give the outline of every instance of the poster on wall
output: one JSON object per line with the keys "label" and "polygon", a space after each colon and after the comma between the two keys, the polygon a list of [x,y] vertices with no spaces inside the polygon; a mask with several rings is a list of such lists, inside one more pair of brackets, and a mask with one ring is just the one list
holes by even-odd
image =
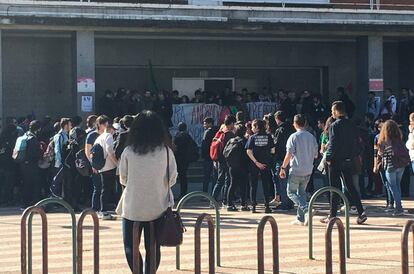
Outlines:
{"label": "poster on wall", "polygon": [[91,96],[82,96],[81,99],[81,111],[84,112],[92,112],[93,110],[93,97]]}
{"label": "poster on wall", "polygon": [[94,78],[86,77],[79,77],[77,80],[77,92],[95,92],[95,80]]}
{"label": "poster on wall", "polygon": [[383,79],[369,79],[369,91],[372,91],[379,92],[384,90],[384,83]]}

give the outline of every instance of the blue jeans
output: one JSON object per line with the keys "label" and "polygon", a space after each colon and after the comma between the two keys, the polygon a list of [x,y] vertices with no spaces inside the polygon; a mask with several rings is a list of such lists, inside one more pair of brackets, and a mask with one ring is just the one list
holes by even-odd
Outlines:
{"label": "blue jeans", "polygon": [[224,204],[227,204],[227,190],[230,184],[230,177],[228,165],[227,166],[226,162],[222,161],[223,162],[218,162],[218,176],[217,181],[213,189],[212,194],[213,198],[217,201],[219,201],[219,196],[221,193],[222,200]]}
{"label": "blue jeans", "polygon": [[387,197],[387,206],[393,206],[394,204],[394,198],[391,191],[390,185],[387,178],[386,179],[385,171],[381,169],[380,171],[380,175],[382,182],[383,182]]}
{"label": "blue jeans", "polygon": [[91,177],[93,185],[92,202],[92,209],[96,211],[100,211],[101,209],[101,200],[100,202],[101,197],[102,185],[101,178],[99,174],[93,173]]}
{"label": "blue jeans", "polygon": [[279,177],[280,169],[282,165],[282,161],[276,161],[274,168],[272,170],[272,180],[274,185],[275,191],[275,195],[280,195],[281,203],[283,207],[290,208],[293,206],[292,202],[289,198],[287,194],[288,173],[286,178],[282,179]]}
{"label": "blue jeans", "polygon": [[385,175],[390,187],[393,196],[395,201],[395,207],[398,211],[402,209],[401,198],[401,187],[400,185],[402,177],[404,172],[404,168],[399,168],[397,169],[391,169],[393,170],[388,169],[385,171]]}
{"label": "blue jeans", "polygon": [[[122,221],[123,239],[124,245],[124,249],[128,264],[130,268],[131,272],[133,272],[133,251],[135,247],[133,245],[133,226],[134,222],[130,220],[123,218]],[[144,231],[144,237],[146,254],[145,263],[145,273],[150,273],[150,229],[149,222],[140,222],[139,231],[140,236],[143,229]],[[158,269],[160,262],[161,256],[160,249],[160,245],[156,242],[156,268]],[[140,263],[140,268],[139,273],[143,273],[143,263],[141,253],[139,257]],[[158,242],[156,235],[155,236],[155,241]]]}
{"label": "blue jeans", "polygon": [[290,175],[288,180],[287,193],[288,197],[297,205],[297,218],[300,222],[304,222],[305,220],[304,215],[306,214],[308,210],[308,205],[306,201],[306,187],[309,181],[311,176],[310,175],[306,176],[300,176]]}

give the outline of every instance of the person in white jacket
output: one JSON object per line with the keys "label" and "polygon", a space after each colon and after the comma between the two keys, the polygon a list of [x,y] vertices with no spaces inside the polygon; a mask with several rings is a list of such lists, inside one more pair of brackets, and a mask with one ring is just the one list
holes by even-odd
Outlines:
{"label": "person in white jacket", "polygon": [[408,139],[406,143],[406,146],[409,151],[410,158],[411,160],[411,165],[414,173],[414,113],[411,113],[409,117],[409,132]]}
{"label": "person in white jacket", "polygon": [[[167,136],[165,128],[161,119],[158,115],[151,111],[144,111],[135,118],[128,134],[126,146],[122,154],[119,167],[120,183],[125,187],[116,211],[122,216],[123,236],[124,247],[127,260],[131,271],[133,270],[133,249],[139,247],[133,246],[133,228],[134,222],[139,222],[139,226],[140,234],[144,228],[145,246],[146,250],[145,273],[149,273],[150,257],[150,222],[157,224],[156,220],[160,218],[174,200],[172,196],[171,187],[176,183],[177,173],[177,167],[173,151],[165,145]],[[156,259],[158,268],[160,261],[160,245],[156,242]],[[142,273],[142,259],[140,256],[140,273]],[[158,242],[156,234],[155,241]]]}

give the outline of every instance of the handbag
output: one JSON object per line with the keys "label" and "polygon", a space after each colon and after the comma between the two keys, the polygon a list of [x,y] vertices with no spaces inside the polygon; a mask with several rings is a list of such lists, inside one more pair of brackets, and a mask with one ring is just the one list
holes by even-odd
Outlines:
{"label": "handbag", "polygon": [[[171,189],[169,186],[168,198],[170,206],[168,208],[163,214],[157,221],[158,225],[157,233],[158,243],[162,246],[172,247],[177,246],[182,244],[183,238],[183,234],[186,230],[184,226],[181,218],[178,212],[173,210],[171,206],[172,202],[171,196]],[[169,162],[169,151],[168,147],[165,147],[167,152],[167,171],[168,185],[170,181]]]}

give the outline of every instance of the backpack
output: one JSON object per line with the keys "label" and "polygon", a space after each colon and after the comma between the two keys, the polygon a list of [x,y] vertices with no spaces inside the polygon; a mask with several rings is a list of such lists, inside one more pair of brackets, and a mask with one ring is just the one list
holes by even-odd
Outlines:
{"label": "backpack", "polygon": [[189,137],[190,144],[188,144],[187,151],[187,156],[186,158],[188,161],[190,163],[198,161],[199,157],[199,152],[197,144]]}
{"label": "backpack", "polygon": [[229,141],[226,145],[223,151],[223,155],[226,160],[227,164],[231,167],[239,167],[242,165],[242,161],[243,159],[242,154],[244,151],[243,140],[237,137],[229,140]]}
{"label": "backpack", "polygon": [[211,143],[210,148],[210,156],[211,160],[216,161],[218,161],[224,149],[224,145],[225,133],[222,131],[218,131],[215,135]]}
{"label": "backpack", "polygon": [[75,165],[77,170],[81,176],[88,177],[91,175],[91,165],[87,157],[86,156],[85,151],[86,150],[82,149],[76,153],[75,158]]}
{"label": "backpack", "polygon": [[25,134],[17,138],[15,146],[13,150],[12,158],[18,163],[21,163],[25,160],[26,156],[27,143],[28,141],[32,136],[26,133]]}
{"label": "backpack", "polygon": [[105,165],[106,161],[103,148],[102,147],[100,144],[97,143],[92,146],[91,151],[92,158],[91,165],[95,170],[101,170]]}
{"label": "backpack", "polygon": [[49,150],[49,145],[46,145],[42,140],[40,143],[41,158],[38,163],[39,168],[42,169],[46,169],[50,167],[53,160],[54,159],[50,160],[50,158],[46,155],[48,148]]}
{"label": "backpack", "polygon": [[392,163],[395,168],[403,168],[409,165],[411,161],[408,150],[405,146],[402,141],[400,141],[392,144],[393,155],[392,158]]}

